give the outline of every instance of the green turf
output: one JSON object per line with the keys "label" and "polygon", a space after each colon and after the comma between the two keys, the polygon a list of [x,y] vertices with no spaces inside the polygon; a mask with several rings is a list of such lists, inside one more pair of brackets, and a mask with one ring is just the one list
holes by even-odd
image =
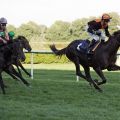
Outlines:
{"label": "green turf", "polygon": [[[50,71],[50,69],[45,69],[35,70],[34,79],[32,80],[27,77],[27,80],[31,83],[31,87],[29,88],[25,87],[21,82],[15,81],[11,78],[5,75],[4,73],[5,84],[9,86],[6,89],[6,95],[2,95],[0,92],[0,120],[120,120],[120,72],[104,72],[106,77],[108,78],[107,84],[106,84],[100,87],[103,89],[103,93],[100,93],[96,91],[93,87],[91,88],[86,81],[82,79],[78,82],[76,82],[75,71],[73,70],[54,70],[53,67]],[[92,71],[92,77],[97,78],[98,78],[96,74]]]}

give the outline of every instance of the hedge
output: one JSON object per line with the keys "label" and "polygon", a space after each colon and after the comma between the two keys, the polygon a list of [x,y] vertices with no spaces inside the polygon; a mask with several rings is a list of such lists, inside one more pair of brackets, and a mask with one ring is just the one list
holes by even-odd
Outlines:
{"label": "hedge", "polygon": [[[33,62],[36,64],[43,63],[49,64],[52,63],[66,63],[70,62],[64,54],[62,57],[56,56],[52,54],[34,54],[33,57],[34,55],[33,59],[34,58]],[[30,62],[30,53],[26,53],[25,56],[26,54],[26,59],[24,63],[29,64]]]}

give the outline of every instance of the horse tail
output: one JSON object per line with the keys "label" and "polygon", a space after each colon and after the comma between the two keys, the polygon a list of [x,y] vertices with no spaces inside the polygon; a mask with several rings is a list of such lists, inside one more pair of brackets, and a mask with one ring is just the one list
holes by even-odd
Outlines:
{"label": "horse tail", "polygon": [[57,49],[54,44],[49,46],[51,47],[50,48],[55,55],[61,56],[65,54],[66,54],[66,48],[64,48],[60,50]]}

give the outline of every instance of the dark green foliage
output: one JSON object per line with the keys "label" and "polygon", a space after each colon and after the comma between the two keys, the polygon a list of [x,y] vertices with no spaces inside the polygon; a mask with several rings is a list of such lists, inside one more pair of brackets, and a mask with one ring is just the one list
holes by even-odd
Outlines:
{"label": "dark green foliage", "polygon": [[71,30],[72,32],[70,40],[73,41],[71,40],[80,39],[84,39],[88,37],[87,32],[85,30],[88,20],[89,19],[82,18],[84,19],[78,19],[72,22],[71,25]]}
{"label": "dark green foliage", "polygon": [[49,41],[67,41],[68,40],[69,32],[70,23],[61,21],[57,21],[49,28],[48,29],[46,35],[46,39]]}
{"label": "dark green foliage", "polygon": [[[52,55],[48,54],[34,54],[34,62],[35,64],[42,63],[50,64],[51,63],[66,63],[70,62],[67,58],[66,56],[59,57],[51,54]],[[24,63],[28,63],[26,64],[30,63],[30,59],[31,55],[27,53],[26,55],[26,59]]]}
{"label": "dark green foliage", "polygon": [[120,16],[116,13],[112,12],[114,13],[109,14],[112,16],[112,19],[110,23],[110,29],[111,35],[113,32],[114,31],[118,30],[117,26],[120,26]]}
{"label": "dark green foliage", "polygon": [[[16,32],[16,36],[19,35],[23,35],[29,39],[30,41],[35,42],[41,42],[52,41],[50,42],[58,41],[56,42],[65,41],[71,41],[77,39],[84,39],[88,37],[88,36],[85,30],[85,26],[87,25],[87,22],[93,19],[95,19],[95,17],[89,17],[91,18],[86,18],[78,19],[74,21],[70,22],[72,23],[61,21],[57,21],[50,26],[51,27],[47,27],[44,25],[39,25],[31,21],[25,24],[23,24],[18,28],[16,28],[13,26],[12,25],[8,26],[8,31],[11,30]],[[111,34],[118,29],[117,26],[120,25],[120,17],[118,13],[112,12],[113,13],[108,13],[112,16],[112,20],[111,20],[109,29]],[[96,15],[96,18],[99,18],[99,16],[97,17]]]}

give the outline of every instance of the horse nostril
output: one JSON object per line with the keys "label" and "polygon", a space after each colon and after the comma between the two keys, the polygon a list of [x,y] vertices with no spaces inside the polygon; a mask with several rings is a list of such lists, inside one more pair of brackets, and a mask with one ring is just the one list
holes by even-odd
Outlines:
{"label": "horse nostril", "polygon": [[28,51],[30,52],[32,49],[30,47]]}
{"label": "horse nostril", "polygon": [[21,61],[21,62],[25,61],[26,57],[24,56],[19,56],[19,58]]}

